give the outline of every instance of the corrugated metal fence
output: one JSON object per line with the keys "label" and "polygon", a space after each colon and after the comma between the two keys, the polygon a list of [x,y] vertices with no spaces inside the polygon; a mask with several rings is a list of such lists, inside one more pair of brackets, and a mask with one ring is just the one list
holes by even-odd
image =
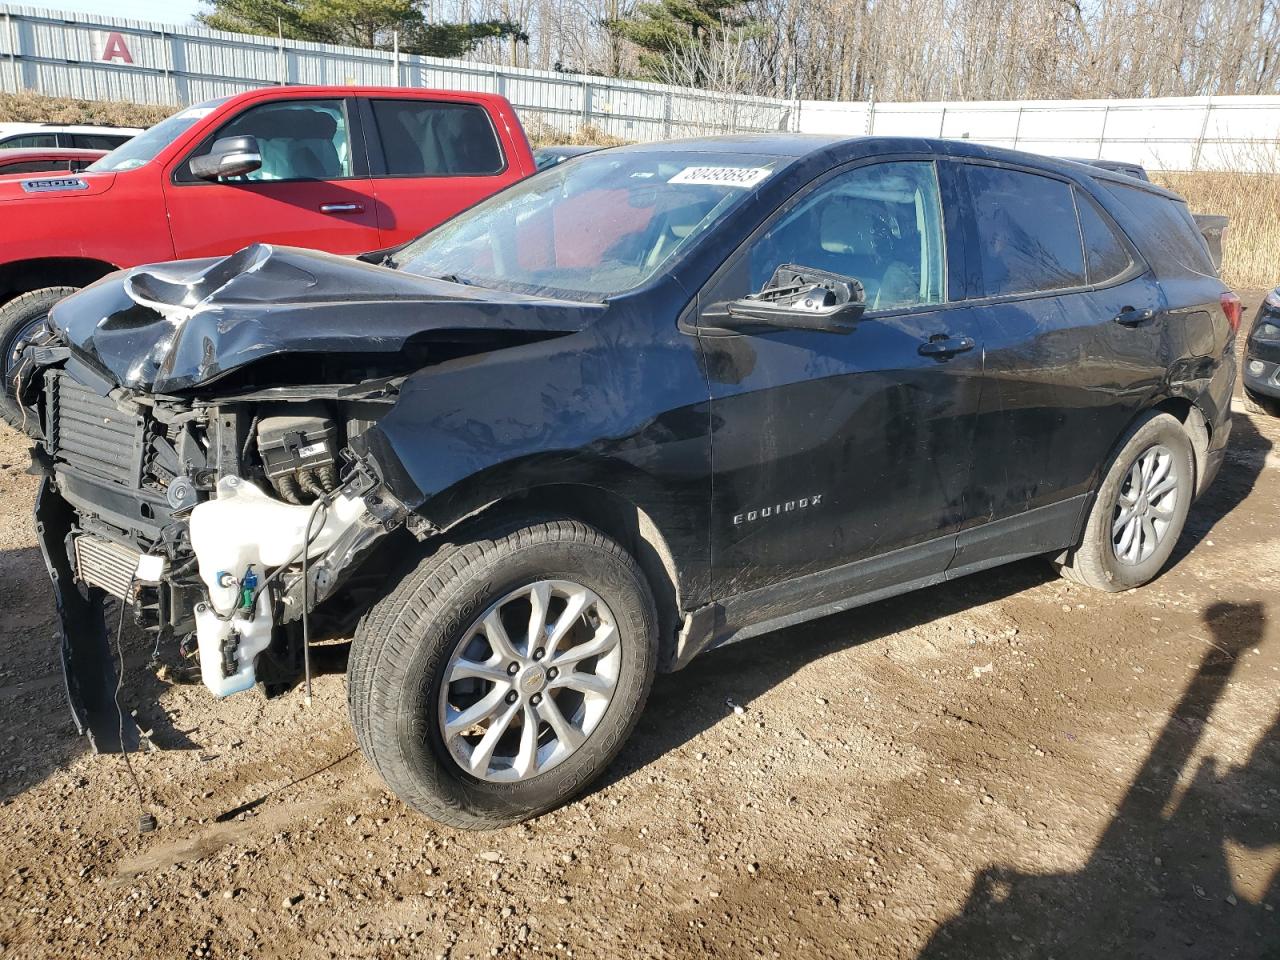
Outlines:
{"label": "corrugated metal fence", "polygon": [[182,106],[260,86],[283,84],[361,84],[479,90],[500,93],[512,101],[532,133],[570,133],[587,124],[628,140],[651,140],[704,133],[769,131],[957,137],[1051,154],[1138,161],[1153,169],[1242,169],[1280,171],[1280,97],[1239,97],[965,103],[842,103],[751,98],[662,85],[244,35],[0,4],[0,90]]}

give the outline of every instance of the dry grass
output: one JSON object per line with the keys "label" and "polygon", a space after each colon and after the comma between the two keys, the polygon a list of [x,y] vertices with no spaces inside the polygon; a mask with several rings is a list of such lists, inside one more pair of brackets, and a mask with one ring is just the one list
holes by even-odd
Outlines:
{"label": "dry grass", "polygon": [[1201,214],[1222,214],[1229,217],[1229,223],[1223,238],[1223,261],[1221,270],[1224,281],[1237,289],[1270,288],[1280,282],[1280,171],[1265,173],[1187,172],[1165,172],[1152,174],[1154,180],[1186,198],[1192,211]]}
{"label": "dry grass", "polygon": [[28,92],[0,93],[0,122],[41,122],[141,127],[151,126],[175,112],[176,107],[147,105],[108,101],[91,101],[43,96]]}
{"label": "dry grass", "polygon": [[594,125],[587,124],[570,133],[566,133],[537,117],[533,117],[524,123],[527,136],[534,147],[568,145],[595,146],[606,147],[622,145],[630,141],[609,134]]}

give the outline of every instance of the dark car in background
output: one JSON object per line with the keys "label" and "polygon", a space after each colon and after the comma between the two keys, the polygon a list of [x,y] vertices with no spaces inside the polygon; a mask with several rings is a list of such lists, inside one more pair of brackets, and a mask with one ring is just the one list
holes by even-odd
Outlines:
{"label": "dark car in background", "polygon": [[1246,401],[1252,411],[1280,417],[1280,286],[1266,296],[1255,317],[1248,336],[1245,355],[1243,383]]}
{"label": "dark car in background", "polygon": [[598,151],[603,148],[596,146],[570,145],[552,146],[536,148],[533,152],[535,166],[538,171],[548,169],[575,157]]}
{"label": "dark car in background", "polygon": [[1043,556],[1073,580],[1110,592],[1144,585],[1167,563],[1193,501],[1215,477],[1228,442],[1240,301],[1221,283],[1183,200],[1162,188],[1095,168],[958,141],[781,136],[725,137],[614,148],[541,173],[479,203],[375,264],[329,254],[257,244],[230,256],[136,268],[108,276],[53,308],[47,330],[23,351],[17,400],[44,476],[35,515],[65,632],[63,648],[75,718],[108,748],[124,725],[101,604],[115,595],[170,656],[189,652],[215,696],[306,681],[312,639],[353,635],[347,676],[351,719],[363,754],[408,805],[468,829],[508,824],[560,805],[601,773],[636,724],[654,677],[712,648],[1021,558]]}
{"label": "dark car in background", "polygon": [[109,151],[72,148],[0,148],[0,176],[41,172],[78,172],[105,155]]}

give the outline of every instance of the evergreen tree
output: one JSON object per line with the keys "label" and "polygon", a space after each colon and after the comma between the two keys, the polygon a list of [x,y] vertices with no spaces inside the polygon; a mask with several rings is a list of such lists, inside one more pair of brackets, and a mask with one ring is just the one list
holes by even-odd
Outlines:
{"label": "evergreen tree", "polygon": [[394,33],[400,33],[401,49],[407,52],[439,57],[460,57],[472,51],[485,40],[506,37],[527,43],[528,37],[520,24],[495,20],[460,23],[428,24],[416,0],[205,0],[213,9],[196,15],[199,22],[213,29],[269,36],[280,34],[291,39],[391,50]]}
{"label": "evergreen tree", "polygon": [[729,31],[744,37],[760,27],[741,12],[742,0],[657,0],[638,4],[631,16],[609,22],[607,26],[611,32],[638,47],[641,72],[646,79],[662,80],[667,77],[669,63],[674,53],[687,46],[707,47],[717,37]]}

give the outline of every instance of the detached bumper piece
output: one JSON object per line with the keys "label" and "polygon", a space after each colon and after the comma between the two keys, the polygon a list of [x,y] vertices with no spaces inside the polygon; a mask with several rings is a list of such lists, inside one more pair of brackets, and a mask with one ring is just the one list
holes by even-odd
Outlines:
{"label": "detached bumper piece", "polygon": [[66,548],[74,520],[74,512],[46,477],[37,496],[34,513],[38,539],[51,580],[61,625],[61,649],[66,693],[77,730],[87,736],[95,753],[103,753],[137,749],[139,731],[128,713],[122,716],[115,703],[115,692],[118,679],[115,660],[105,622],[103,589],[89,588],[87,598],[76,585]]}

